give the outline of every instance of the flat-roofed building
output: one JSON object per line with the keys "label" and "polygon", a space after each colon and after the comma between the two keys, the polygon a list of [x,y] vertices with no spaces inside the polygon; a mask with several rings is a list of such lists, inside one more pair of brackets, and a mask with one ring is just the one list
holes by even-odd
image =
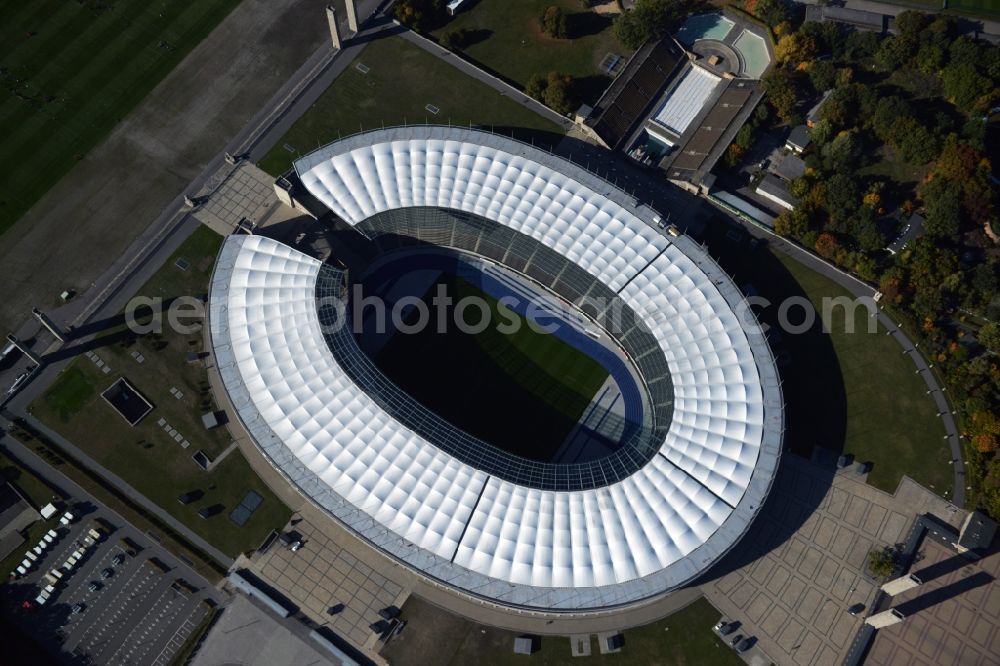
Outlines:
{"label": "flat-roofed building", "polygon": [[600,98],[583,125],[609,149],[614,150],[620,147],[666,85],[684,57],[683,50],[669,37],[662,40],[647,42],[632,56],[620,74]]}

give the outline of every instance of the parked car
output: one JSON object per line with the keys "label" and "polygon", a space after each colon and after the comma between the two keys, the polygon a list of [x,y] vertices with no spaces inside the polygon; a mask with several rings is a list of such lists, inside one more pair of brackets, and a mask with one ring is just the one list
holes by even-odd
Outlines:
{"label": "parked car", "polygon": [[734,648],[737,653],[743,653],[750,649],[756,641],[752,636],[745,638],[737,644],[736,644]]}
{"label": "parked car", "polygon": [[88,590],[91,592],[95,592],[101,589],[102,585],[99,581],[92,581],[88,586]]}
{"label": "parked car", "polygon": [[852,615],[857,615],[865,610],[865,604],[861,603],[855,603],[848,608],[848,612]]}
{"label": "parked car", "polygon": [[76,615],[84,612],[86,608],[85,604],[79,603],[72,606],[71,610],[72,614]]}
{"label": "parked car", "polygon": [[745,637],[741,634],[737,634],[730,642],[730,646],[735,648],[744,638]]}
{"label": "parked car", "polygon": [[726,624],[725,624],[719,629],[719,633],[724,636],[731,634],[737,630],[739,626],[739,622],[731,622]]}
{"label": "parked car", "polygon": [[102,570],[100,573],[101,578],[106,580],[114,575],[114,570],[110,567]]}
{"label": "parked car", "polygon": [[114,555],[112,561],[113,565],[118,566],[122,565],[125,561],[125,555],[121,553]]}

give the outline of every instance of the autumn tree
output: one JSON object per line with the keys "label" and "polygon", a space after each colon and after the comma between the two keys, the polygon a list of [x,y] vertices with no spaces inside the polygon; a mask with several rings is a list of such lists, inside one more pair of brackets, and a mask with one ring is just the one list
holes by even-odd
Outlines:
{"label": "autumn tree", "polygon": [[567,31],[567,19],[565,14],[560,7],[553,5],[545,8],[540,19],[541,29],[543,33],[551,37],[558,38],[566,38],[568,34]]}
{"label": "autumn tree", "polygon": [[891,548],[887,547],[879,550],[874,550],[869,553],[868,564],[868,570],[875,578],[880,579],[886,578],[891,575],[894,571],[896,563],[895,552]]}
{"label": "autumn tree", "polygon": [[833,87],[836,83],[836,75],[837,71],[834,65],[828,60],[818,60],[811,63],[807,71],[810,82],[813,88],[816,93],[821,93]]}
{"label": "autumn tree", "polygon": [[941,77],[946,97],[956,106],[962,109],[972,110],[984,108],[995,95],[996,91],[990,80],[978,72],[976,66],[969,64],[960,64],[958,65],[950,65],[941,72]]}
{"label": "autumn tree", "polygon": [[926,211],[925,230],[932,237],[944,240],[954,240],[960,231],[962,219],[962,195],[961,190],[951,185],[944,179],[934,179],[920,190],[925,202]]}
{"label": "autumn tree", "polygon": [[630,49],[637,49],[648,40],[660,38],[668,34],[673,26],[683,14],[685,10],[684,3],[678,0],[638,0],[630,11],[622,12],[614,21],[613,28],[615,35],[623,45]]}
{"label": "autumn tree", "polygon": [[416,30],[429,30],[442,19],[444,12],[444,0],[400,0],[393,4],[392,10],[394,18],[401,23]]}
{"label": "autumn tree", "polygon": [[884,38],[879,45],[874,55],[875,64],[881,71],[890,72],[901,68],[909,63],[916,51],[918,42],[914,36],[900,34]]}
{"label": "autumn tree", "polygon": [[796,115],[796,107],[799,96],[799,88],[800,74],[784,68],[775,68],[765,76],[762,82],[767,95],[765,99],[769,102],[781,119],[786,122],[790,122]]}
{"label": "autumn tree", "polygon": [[825,232],[820,234],[814,247],[819,255],[827,259],[833,258],[840,246],[836,237],[832,233]]}
{"label": "autumn tree", "polygon": [[542,98],[546,105],[561,114],[566,114],[574,110],[576,104],[573,95],[573,80],[571,76],[553,71],[548,74]]}
{"label": "autumn tree", "polygon": [[744,0],[744,8],[747,12],[760,19],[773,29],[790,18],[790,5],[783,0]]}
{"label": "autumn tree", "polygon": [[[989,322],[980,327],[976,335],[978,342],[991,351],[1000,352],[1000,326],[993,322]],[[997,431],[996,434],[1000,434],[1000,428],[995,428],[995,418],[987,423],[984,417],[984,426],[988,426]]]}
{"label": "autumn tree", "polygon": [[799,32],[794,32],[780,38],[774,48],[775,58],[778,63],[810,61],[817,56],[817,46],[815,41],[810,35]]}

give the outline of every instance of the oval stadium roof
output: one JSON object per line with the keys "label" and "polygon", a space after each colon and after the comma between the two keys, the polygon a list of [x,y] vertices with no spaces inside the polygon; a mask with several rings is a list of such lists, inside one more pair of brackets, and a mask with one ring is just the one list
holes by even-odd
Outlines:
{"label": "oval stadium roof", "polygon": [[566,492],[520,486],[464,463],[397,421],[350,378],[325,340],[317,309],[317,282],[329,266],[264,236],[233,235],[224,242],[213,276],[210,297],[210,331],[219,372],[239,419],[266,457],[297,489],[370,544],[422,574],[466,594],[514,607],[562,611],[594,610],[631,604],[682,586],[709,568],[741,538],[764,501],[777,469],[784,425],[780,383],[768,344],[734,284],[698,244],[686,237],[666,237],[654,227],[655,212],[575,165],[511,139],[476,130],[421,126],[368,132],[334,143],[296,161],[296,170],[308,191],[348,224],[356,225],[375,214],[402,207],[431,206],[473,213],[535,239],[572,260],[620,296],[653,332],[670,370],[674,392],[673,415],[657,454],[631,476],[602,487]]}

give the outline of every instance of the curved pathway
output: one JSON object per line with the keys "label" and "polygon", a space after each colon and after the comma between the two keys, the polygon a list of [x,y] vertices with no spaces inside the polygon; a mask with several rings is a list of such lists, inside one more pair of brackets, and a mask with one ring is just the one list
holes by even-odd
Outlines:
{"label": "curved pathway", "polygon": [[[945,389],[939,383],[930,366],[917,347],[880,306],[878,313],[879,322],[897,341],[914,362],[917,370],[923,379],[942,419],[950,449],[955,474],[953,496],[950,501],[958,507],[965,508],[966,478],[961,439]],[[855,296],[872,298],[877,292],[873,287],[831,265],[799,246],[771,232],[756,226],[752,226],[731,215],[726,211],[722,211],[745,228],[754,236],[767,239],[771,247],[838,284]]]}

